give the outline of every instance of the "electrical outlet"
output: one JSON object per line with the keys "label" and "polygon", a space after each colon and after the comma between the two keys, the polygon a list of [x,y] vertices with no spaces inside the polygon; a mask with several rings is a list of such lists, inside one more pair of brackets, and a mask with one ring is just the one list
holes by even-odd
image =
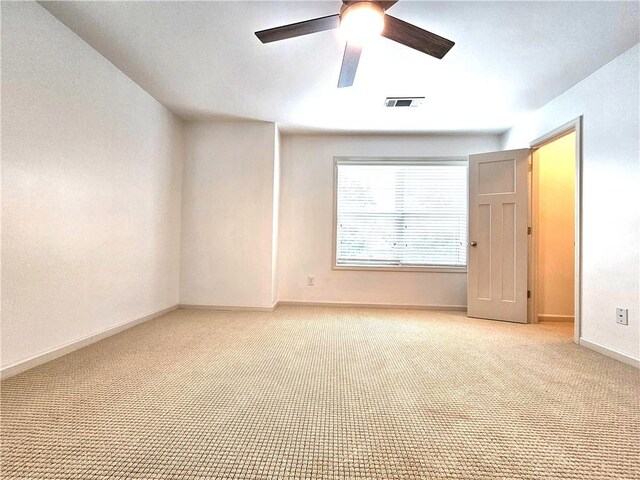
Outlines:
{"label": "electrical outlet", "polygon": [[616,310],[616,323],[623,325],[628,325],[628,309],[624,308],[621,308],[617,307]]}
{"label": "electrical outlet", "polygon": [[311,275],[309,275],[308,278],[307,286],[313,287],[314,285],[315,287],[315,277]]}

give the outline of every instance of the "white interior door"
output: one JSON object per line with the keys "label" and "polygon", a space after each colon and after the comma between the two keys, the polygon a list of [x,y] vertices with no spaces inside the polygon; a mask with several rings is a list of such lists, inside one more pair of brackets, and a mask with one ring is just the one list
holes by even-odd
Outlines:
{"label": "white interior door", "polygon": [[522,149],[473,155],[469,156],[469,245],[468,268],[468,316],[523,323],[527,323],[528,194],[528,170],[530,149]]}

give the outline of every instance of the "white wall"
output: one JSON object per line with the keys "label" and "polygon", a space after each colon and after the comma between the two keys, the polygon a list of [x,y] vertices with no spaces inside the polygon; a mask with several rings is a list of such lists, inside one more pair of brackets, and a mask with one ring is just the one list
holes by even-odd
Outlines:
{"label": "white wall", "polygon": [[[466,273],[352,271],[332,270],[334,180],[334,156],[465,156],[469,154],[497,150],[500,139],[496,136],[441,136],[323,135],[282,135],[282,173],[279,248],[279,297],[280,301],[416,305],[423,306],[466,306]],[[307,275],[314,275],[316,286],[307,287]]]}
{"label": "white wall", "polygon": [[[582,339],[637,359],[640,359],[640,254],[640,180],[639,175],[640,153],[640,84],[640,46],[636,45],[540,109],[525,118],[504,135],[503,148],[524,148],[534,139],[581,115],[584,121],[583,137],[582,190]],[[629,307],[629,326],[615,324],[615,307]]]}
{"label": "white wall", "polygon": [[204,305],[250,307],[271,307],[273,295],[273,260],[274,200],[278,197],[274,186],[274,171],[277,167],[276,152],[278,133],[274,123],[247,122],[222,122],[190,123],[186,125],[185,134],[186,152],[183,185],[181,277],[180,303],[187,305]]}
{"label": "white wall", "polygon": [[182,125],[171,113],[39,5],[34,2],[4,2],[2,8],[2,364],[3,368],[178,303],[178,278],[182,147]]}

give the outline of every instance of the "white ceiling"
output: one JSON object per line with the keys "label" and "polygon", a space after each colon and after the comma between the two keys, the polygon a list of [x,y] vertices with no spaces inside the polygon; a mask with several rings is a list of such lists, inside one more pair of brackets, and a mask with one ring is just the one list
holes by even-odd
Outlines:
{"label": "white ceiling", "polygon": [[[511,126],[519,115],[541,106],[640,41],[639,25],[640,2],[432,2],[401,0],[388,13],[457,42],[444,60],[436,59],[381,37],[363,52],[353,88],[336,89],[344,45],[334,30],[264,45],[254,36],[254,31],[339,12],[341,1],[323,2],[305,1],[219,2],[45,2],[41,4],[173,112],[186,119],[237,117],[277,122],[283,130],[442,132],[457,131],[501,132]],[[382,106],[385,96],[426,96],[423,107],[391,109]]]}

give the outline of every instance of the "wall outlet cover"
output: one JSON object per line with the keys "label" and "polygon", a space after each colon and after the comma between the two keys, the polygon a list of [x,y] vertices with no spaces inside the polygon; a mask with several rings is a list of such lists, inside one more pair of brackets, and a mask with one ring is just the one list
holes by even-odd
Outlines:
{"label": "wall outlet cover", "polygon": [[624,308],[617,307],[616,310],[616,323],[623,325],[628,325],[628,309]]}

